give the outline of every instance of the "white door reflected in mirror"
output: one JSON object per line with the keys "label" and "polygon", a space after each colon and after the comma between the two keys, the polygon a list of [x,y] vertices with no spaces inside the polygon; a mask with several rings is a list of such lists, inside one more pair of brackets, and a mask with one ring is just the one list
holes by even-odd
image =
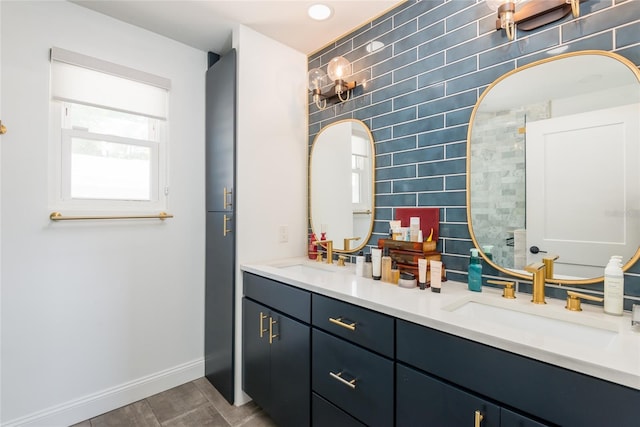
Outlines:
{"label": "white door reflected in mirror", "polygon": [[[615,53],[600,51],[585,51],[560,55],[528,64],[502,76],[490,85],[477,102],[470,120],[467,149],[467,219],[472,240],[478,249],[492,245],[493,264],[505,273],[526,279],[531,277],[521,269],[543,256],[557,255],[552,282],[571,283],[595,283],[602,280],[605,264],[612,255],[622,255],[627,269],[640,258],[640,71],[632,62]],[[537,254],[531,254],[533,245],[541,251]]]}

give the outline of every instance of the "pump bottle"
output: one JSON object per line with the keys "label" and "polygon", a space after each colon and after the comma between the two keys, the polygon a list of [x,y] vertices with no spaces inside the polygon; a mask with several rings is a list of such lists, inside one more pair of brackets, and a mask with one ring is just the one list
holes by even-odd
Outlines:
{"label": "pump bottle", "polygon": [[617,256],[612,256],[605,269],[604,278],[604,312],[613,315],[622,315],[623,311],[624,293],[624,275],[622,268],[621,257]]}
{"label": "pump bottle", "polygon": [[478,256],[478,250],[474,248],[471,251],[471,255],[468,270],[468,289],[475,292],[482,292],[482,265]]}

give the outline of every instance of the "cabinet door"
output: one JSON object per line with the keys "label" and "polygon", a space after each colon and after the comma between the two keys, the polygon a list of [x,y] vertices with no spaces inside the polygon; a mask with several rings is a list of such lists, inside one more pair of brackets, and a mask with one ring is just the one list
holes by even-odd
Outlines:
{"label": "cabinet door", "polygon": [[243,390],[260,406],[266,409],[271,405],[270,360],[270,351],[268,331],[269,313],[268,309],[244,297],[243,302],[243,332],[242,336],[243,342]]}
{"label": "cabinet door", "polygon": [[269,322],[274,322],[267,334],[271,331],[272,342],[270,346],[271,356],[271,387],[274,398],[268,411],[279,426],[284,427],[302,427],[310,425],[310,327],[272,310]]}
{"label": "cabinet door", "polygon": [[[500,427],[500,408],[497,406],[459,389],[410,368],[397,364],[396,372],[397,376],[396,399],[396,427],[411,426],[427,426],[470,427],[476,425],[483,427]],[[479,424],[475,424],[476,410],[484,417]]]}
{"label": "cabinet door", "polygon": [[231,50],[208,69],[206,73],[206,125],[205,129],[206,147],[206,205],[207,211],[228,211],[233,209],[234,193],[225,198],[224,187],[229,191],[234,191],[235,151],[236,69],[236,50]]}
{"label": "cabinet door", "polygon": [[229,402],[233,404],[234,394],[234,380],[235,288],[234,239],[231,235],[224,236],[223,230],[225,213],[219,212],[207,212],[206,223],[206,264],[205,279],[206,283],[205,296],[205,375],[214,386]]}

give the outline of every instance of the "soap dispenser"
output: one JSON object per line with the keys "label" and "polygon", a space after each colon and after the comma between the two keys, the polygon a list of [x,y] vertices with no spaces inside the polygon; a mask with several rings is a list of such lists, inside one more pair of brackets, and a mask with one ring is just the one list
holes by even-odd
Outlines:
{"label": "soap dispenser", "polygon": [[494,246],[492,245],[486,245],[484,246],[483,247],[483,251],[488,260],[492,260],[493,258],[492,252]]}
{"label": "soap dispenser", "polygon": [[624,274],[622,270],[622,266],[621,257],[617,256],[612,256],[609,261],[605,269],[604,276],[604,312],[613,315],[623,315],[624,295]]}
{"label": "soap dispenser", "polygon": [[471,251],[471,255],[469,264],[468,269],[468,290],[476,292],[482,292],[482,265],[478,256],[478,251],[475,247],[469,251]]}

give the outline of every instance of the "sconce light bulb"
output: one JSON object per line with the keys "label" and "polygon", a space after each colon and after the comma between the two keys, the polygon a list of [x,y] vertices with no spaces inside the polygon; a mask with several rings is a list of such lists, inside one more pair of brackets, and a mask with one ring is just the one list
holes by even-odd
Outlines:
{"label": "sconce light bulb", "polygon": [[308,87],[310,91],[320,90],[329,83],[328,78],[325,72],[318,68],[314,68],[308,71]]}
{"label": "sconce light bulb", "polygon": [[351,65],[349,61],[345,58],[340,56],[341,57],[336,57],[330,60],[327,67],[327,73],[330,79],[335,82],[335,81],[344,80],[351,75]]}

